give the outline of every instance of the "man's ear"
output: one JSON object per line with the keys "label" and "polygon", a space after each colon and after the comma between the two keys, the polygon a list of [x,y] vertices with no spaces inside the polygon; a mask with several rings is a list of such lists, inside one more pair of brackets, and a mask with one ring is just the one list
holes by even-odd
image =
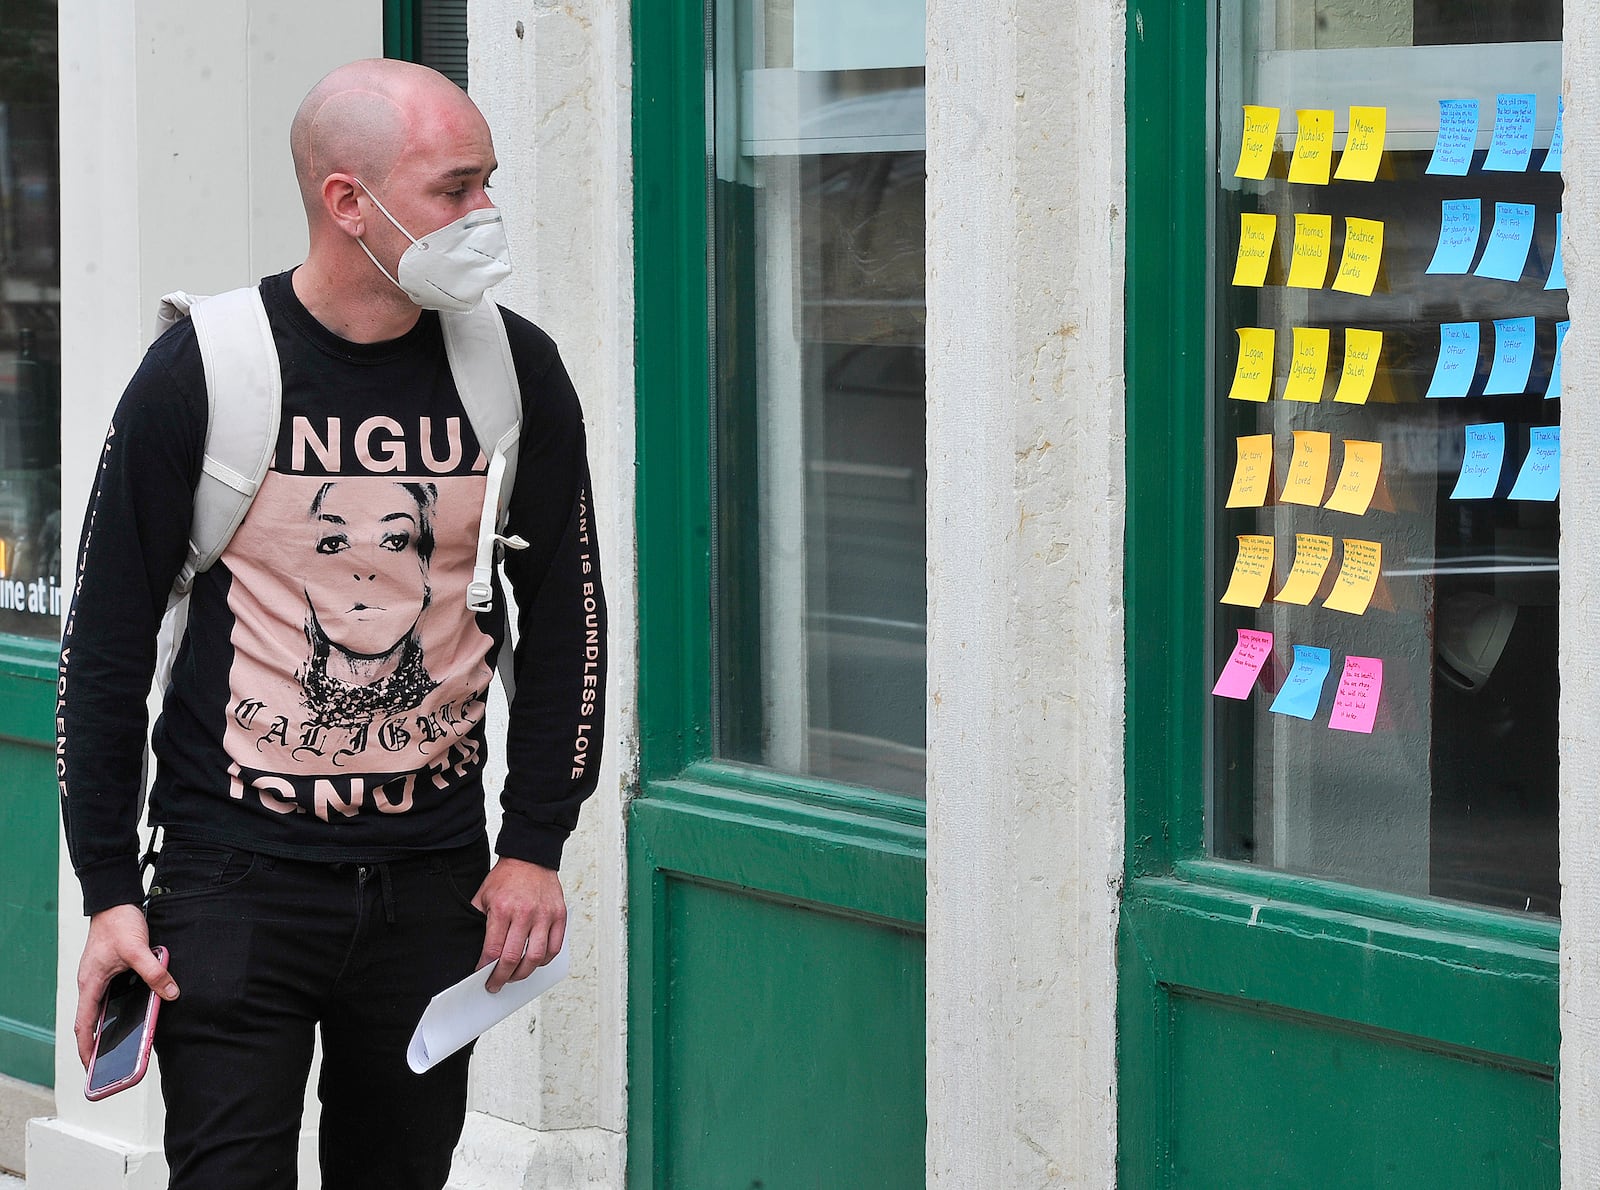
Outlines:
{"label": "man's ear", "polygon": [[325,178],[322,184],[321,195],[324,207],[331,221],[352,238],[361,238],[365,232],[365,217],[357,200],[361,192],[359,184],[349,175],[335,173]]}

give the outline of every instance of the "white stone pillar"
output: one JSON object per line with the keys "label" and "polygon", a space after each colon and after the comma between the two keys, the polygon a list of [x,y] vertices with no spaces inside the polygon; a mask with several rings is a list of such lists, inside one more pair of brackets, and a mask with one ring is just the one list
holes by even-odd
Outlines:
{"label": "white stone pillar", "polygon": [[[304,256],[304,221],[289,159],[288,126],[299,100],[317,78],[342,61],[381,53],[381,4],[338,5],[304,0],[60,0],[62,231],[62,453],[65,561],[70,567],[95,463],[112,410],[150,335],[156,299],[168,289],[215,292],[291,266]],[[75,1008],[75,972],[85,932],[80,893],[62,843],[56,1055],[56,1115],[30,1124],[27,1157],[29,1186],[41,1190],[164,1187],[160,1102],[153,1075],[140,1087],[98,1104],[86,1103],[71,1029]]]}
{"label": "white stone pillar", "polygon": [[1111,0],[928,0],[928,540],[929,564],[928,1185],[947,1187],[1113,1185],[1115,1178],[1115,928],[1123,839],[1124,174],[1124,6]]}

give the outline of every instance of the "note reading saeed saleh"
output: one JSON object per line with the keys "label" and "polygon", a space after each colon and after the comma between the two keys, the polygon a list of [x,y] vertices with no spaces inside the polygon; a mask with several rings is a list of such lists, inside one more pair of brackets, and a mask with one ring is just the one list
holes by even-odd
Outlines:
{"label": "note reading saeed saleh", "polygon": [[1347,217],[1345,221],[1345,234],[1342,258],[1332,286],[1332,290],[1370,297],[1374,289],[1381,261],[1384,232],[1384,225],[1381,220]]}
{"label": "note reading saeed saleh", "polygon": [[1332,215],[1299,213],[1294,216],[1295,230],[1291,264],[1286,285],[1296,288],[1320,289],[1325,282],[1331,244],[1332,228]]}
{"label": "note reading saeed saleh", "polygon": [[1554,501],[1559,494],[1561,454],[1561,426],[1530,428],[1530,449],[1508,498],[1515,500]]}
{"label": "note reading saeed saleh", "polygon": [[1564,229],[1563,214],[1557,212],[1556,243],[1553,259],[1549,275],[1544,286],[1545,290],[1565,290],[1567,286],[1564,275],[1564,259],[1562,246]]}
{"label": "note reading saeed saleh", "polygon": [[1533,239],[1535,207],[1531,204],[1495,202],[1495,222],[1483,255],[1473,275],[1515,282],[1521,279]]}
{"label": "note reading saeed saleh", "polygon": [[1264,402],[1269,399],[1273,378],[1275,343],[1275,329],[1246,327],[1237,329],[1239,352],[1234,379],[1228,395],[1230,399]]}
{"label": "note reading saeed saleh", "polygon": [[1280,498],[1280,502],[1314,506],[1321,506],[1324,497],[1331,445],[1331,433],[1322,431],[1293,430],[1294,447],[1284,488]]}
{"label": "note reading saeed saleh", "polygon": [[1544,160],[1540,168],[1540,172],[1560,172],[1562,165],[1564,133],[1564,98],[1558,95],[1557,100],[1557,115],[1551,141]]}
{"label": "note reading saeed saleh", "polygon": [[1280,108],[1243,104],[1244,123],[1240,154],[1234,175],[1240,178],[1260,180],[1267,176],[1275,146],[1280,114]]}
{"label": "note reading saeed saleh", "polygon": [[1345,145],[1334,177],[1338,180],[1370,182],[1376,178],[1383,154],[1386,131],[1386,107],[1354,106],[1349,107],[1349,126]]}
{"label": "note reading saeed saleh", "polygon": [[1547,399],[1560,397],[1562,384],[1561,374],[1563,345],[1570,326],[1570,320],[1556,323],[1556,347],[1551,375],[1548,382],[1545,395]]}
{"label": "note reading saeed saleh", "polygon": [[1488,153],[1483,164],[1484,171],[1515,172],[1525,171],[1529,163],[1533,146],[1537,102],[1535,94],[1515,93],[1501,93],[1496,98],[1496,120]]}
{"label": "note reading saeed saleh", "polygon": [[1297,132],[1295,146],[1288,174],[1290,183],[1327,185],[1331,173],[1334,119],[1333,110],[1311,109],[1297,110]]}
{"label": "note reading saeed saleh", "polygon": [[1274,601],[1303,606],[1308,605],[1319,589],[1332,556],[1333,540],[1332,536],[1304,533],[1296,533],[1296,553],[1290,572],[1281,589],[1274,597]]}
{"label": "note reading saeed saleh", "polygon": [[1494,321],[1495,335],[1494,359],[1485,389],[1485,395],[1521,394],[1526,391],[1534,353],[1535,321],[1532,316],[1518,318],[1502,319]]}
{"label": "note reading saeed saleh", "polygon": [[1373,730],[1383,683],[1383,662],[1380,658],[1352,656],[1346,656],[1329,725],[1331,729],[1370,734]]}
{"label": "note reading saeed saleh", "polygon": [[1346,440],[1344,462],[1332,495],[1324,506],[1329,509],[1359,515],[1365,514],[1370,506],[1380,476],[1383,450],[1382,443],[1377,441]]}
{"label": "note reading saeed saleh", "polygon": [[1240,239],[1236,264],[1232,283],[1237,286],[1261,287],[1264,283],[1270,261],[1276,226],[1276,216],[1270,214],[1242,213]]}
{"label": "note reading saeed saleh", "polygon": [[1425,395],[1430,398],[1465,397],[1475,376],[1479,351],[1480,325],[1476,322],[1442,324],[1440,328],[1440,351],[1433,375]]}
{"label": "note reading saeed saleh", "polygon": [[1381,356],[1384,332],[1348,327],[1345,332],[1345,346],[1343,370],[1334,398],[1336,403],[1365,404],[1371,392]]}
{"label": "note reading saeed saleh", "polygon": [[1322,606],[1358,616],[1365,613],[1374,593],[1381,569],[1382,545],[1378,542],[1345,538],[1343,542],[1343,556],[1340,569],[1330,593]]}
{"label": "note reading saeed saleh", "polygon": [[1439,101],[1440,125],[1436,143],[1426,169],[1429,174],[1463,176],[1467,174],[1476,142],[1479,119],[1479,105],[1477,99],[1446,99]]}
{"label": "note reading saeed saleh", "polygon": [[1291,669],[1270,708],[1272,712],[1310,720],[1315,717],[1327,675],[1331,666],[1331,653],[1328,648],[1298,644],[1293,647],[1293,661]]}
{"label": "note reading saeed saleh", "polygon": [[1237,438],[1237,457],[1236,468],[1226,505],[1227,508],[1263,507],[1268,494],[1273,462],[1273,441],[1271,433],[1256,435],[1245,435]]}
{"label": "note reading saeed saleh", "polygon": [[1239,700],[1248,699],[1265,663],[1272,653],[1273,633],[1240,628],[1236,645],[1213,689],[1213,695]]}
{"label": "note reading saeed saleh", "polygon": [[1220,602],[1236,606],[1258,608],[1263,604],[1273,572],[1274,538],[1270,535],[1240,535],[1238,551],[1230,583]]}
{"label": "note reading saeed saleh", "polygon": [[1470,270],[1477,251],[1481,228],[1481,200],[1477,198],[1443,200],[1439,240],[1426,272],[1430,274],[1465,274]]}
{"label": "note reading saeed saleh", "polygon": [[1485,499],[1492,498],[1498,485],[1505,451],[1505,423],[1468,424],[1464,429],[1465,442],[1462,468],[1450,499]]}
{"label": "note reading saeed saleh", "polygon": [[1289,374],[1282,395],[1283,399],[1304,402],[1317,402],[1321,400],[1326,371],[1330,334],[1328,328],[1294,327],[1293,332],[1293,344]]}

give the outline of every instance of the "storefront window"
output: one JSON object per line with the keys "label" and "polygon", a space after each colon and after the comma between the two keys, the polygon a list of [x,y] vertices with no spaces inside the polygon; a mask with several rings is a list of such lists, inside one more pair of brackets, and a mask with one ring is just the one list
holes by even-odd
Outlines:
{"label": "storefront window", "polygon": [[833,0],[730,0],[712,13],[715,92],[709,133],[713,150],[714,562],[717,755],[787,771],[920,796],[924,788],[925,692],[924,235],[923,12],[919,0],[864,6]]}
{"label": "storefront window", "polygon": [[48,639],[58,635],[61,608],[59,411],[60,315],[56,6],[53,0],[29,0],[0,8],[0,632]]}
{"label": "storefront window", "polygon": [[1214,855],[1389,889],[1546,914],[1557,913],[1557,619],[1562,338],[1568,325],[1561,252],[1561,5],[1553,0],[1507,5],[1406,1],[1365,4],[1236,2],[1222,4],[1217,46],[1211,420],[1212,616],[1210,849]]}

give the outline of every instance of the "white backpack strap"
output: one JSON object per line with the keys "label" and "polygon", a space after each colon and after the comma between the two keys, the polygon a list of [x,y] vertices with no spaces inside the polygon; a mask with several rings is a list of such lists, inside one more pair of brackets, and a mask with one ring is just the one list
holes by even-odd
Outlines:
{"label": "white backpack strap", "polygon": [[493,302],[485,300],[466,313],[440,312],[440,320],[452,375],[476,436],[489,458],[473,580],[468,586],[467,605],[474,612],[490,611],[493,604],[492,576],[497,546],[522,549],[528,545],[521,537],[500,535],[515,477],[521,417],[521,394],[503,318]]}
{"label": "white backpack strap", "polygon": [[204,364],[209,413],[203,470],[195,492],[189,556],[175,589],[186,592],[196,574],[213,566],[245,516],[272,460],[279,428],[282,386],[279,360],[271,329],[258,289],[252,286],[191,302],[190,310]]}
{"label": "white backpack strap", "polygon": [[183,291],[175,291],[162,296],[157,307],[155,337],[159,338],[170,329],[188,318],[194,305],[206,299],[205,295],[196,295]]}

